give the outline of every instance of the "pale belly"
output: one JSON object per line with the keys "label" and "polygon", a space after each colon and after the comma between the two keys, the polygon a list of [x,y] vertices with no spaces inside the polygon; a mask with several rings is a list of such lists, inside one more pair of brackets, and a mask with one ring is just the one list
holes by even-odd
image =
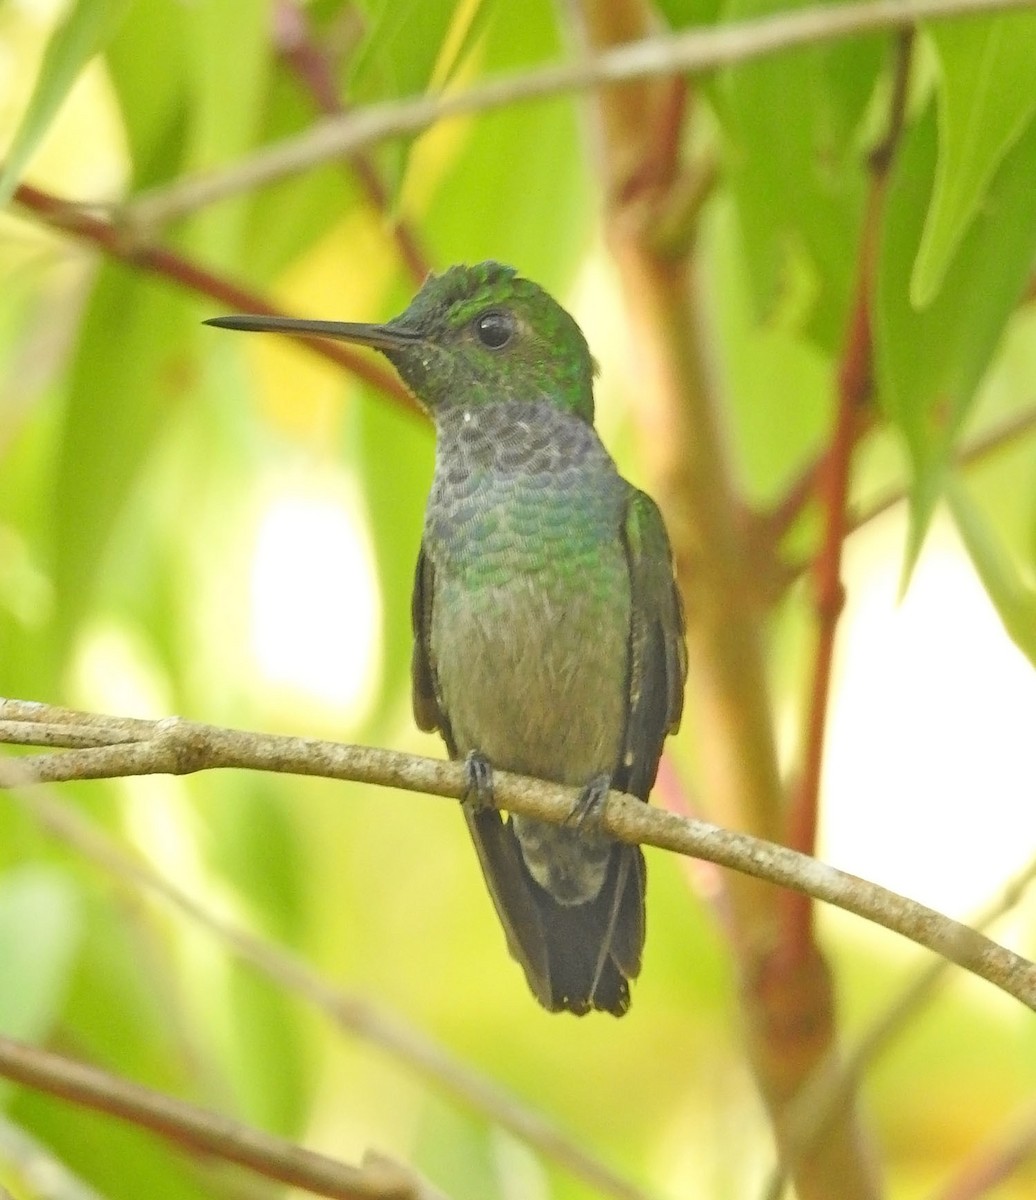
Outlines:
{"label": "pale belly", "polygon": [[[545,586],[540,573],[523,573],[476,592],[438,578],[433,616],[433,635],[442,697],[459,753],[479,752],[496,768],[581,787],[615,770],[621,756],[626,718],[629,596],[624,555],[617,545],[613,561],[598,562],[582,587]],[[518,818],[514,826],[532,877],[564,903],[580,903],[597,896],[607,871],[611,842],[587,832]]]}

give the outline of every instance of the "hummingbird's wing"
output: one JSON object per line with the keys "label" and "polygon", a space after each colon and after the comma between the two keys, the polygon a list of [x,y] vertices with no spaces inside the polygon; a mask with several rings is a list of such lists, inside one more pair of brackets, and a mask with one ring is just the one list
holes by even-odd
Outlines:
{"label": "hummingbird's wing", "polygon": [[444,738],[451,758],[457,758],[457,751],[441,699],[434,659],[431,650],[431,625],[434,584],[433,566],[422,546],[417,559],[411,607],[413,638],[412,667],[412,703],[415,720],[419,728],[429,732],[438,730]]}
{"label": "hummingbird's wing", "polygon": [[665,735],[676,730],[680,723],[687,670],[687,659],[682,606],[674,578],[672,552],[661,514],[649,496],[632,488],[623,529],[631,586],[630,660],[628,710],[623,759],[613,777],[614,786],[646,800],[656,775]]}

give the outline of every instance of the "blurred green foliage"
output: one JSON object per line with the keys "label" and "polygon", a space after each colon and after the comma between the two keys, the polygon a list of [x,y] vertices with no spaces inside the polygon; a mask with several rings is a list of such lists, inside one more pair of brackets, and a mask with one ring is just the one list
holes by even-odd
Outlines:
{"label": "blurred green foliage", "polygon": [[[409,720],[409,590],[432,459],[431,433],[418,418],[294,347],[237,340],[199,326],[217,303],[47,232],[15,206],[0,227],[0,693],[140,716],[168,714],[441,753]],[[622,1021],[553,1018],[536,1009],[506,951],[458,815],[442,802],[326,782],[234,775],[69,786],[62,794],[203,902],[290,946],[335,981],[414,1024],[556,1121],[591,1152],[660,1195],[752,1196],[769,1158],[768,1135],[742,1061],[729,953],[686,863],[651,853],[650,939],[631,1014]],[[456,1200],[591,1196],[593,1190],[361,1041],[341,1037],[292,996],[237,964],[212,937],[156,904],[128,894],[2,802],[0,818],[0,1027],[354,1160],[371,1144],[415,1164]],[[965,545],[1017,645],[1036,658],[1032,438],[961,482],[955,460],[962,445],[1036,400],[1036,320],[1021,302],[1036,251],[1036,105],[1031,84],[1031,14],[922,30],[903,146],[892,178],[876,276],[877,401],[889,422],[869,436],[854,485],[861,504],[893,487],[912,497],[911,562],[948,482]],[[888,40],[874,36],[780,54],[703,80],[691,140],[720,173],[702,219],[697,250],[717,379],[743,495],[759,506],[774,504],[821,450],[830,425],[867,187],[867,159],[889,100]],[[305,315],[379,319],[399,310],[413,290],[391,231],[398,219],[417,232],[434,266],[497,257],[578,303],[587,329],[607,328],[618,306],[603,256],[591,139],[580,100],[562,97],[448,121],[417,138],[385,143],[368,156],[386,188],[386,211],[373,210],[349,165],[334,162],[197,213],[164,235],[169,246]],[[16,146],[9,168],[68,199],[111,202],[223,164],[311,126],[318,106],[277,46],[278,7],[242,0],[72,0],[54,31],[30,4],[0,8],[0,46],[13,68],[1,118]],[[1036,1033],[1009,1004],[960,980],[905,1031],[864,1089],[895,1197],[922,1196],[1036,1086]],[[414,95],[560,59],[569,47],[557,5],[496,0],[317,0],[306,11],[348,105]],[[106,1198],[237,1196],[230,1176],[108,1120],[5,1086],[3,1107]],[[893,940],[836,915],[825,921],[850,1031],[859,1030],[920,960]],[[590,339],[603,368],[601,425],[625,470],[641,471],[639,449],[626,435],[637,391],[620,342]],[[798,703],[806,594],[795,588],[773,620],[775,708]],[[667,3],[659,11],[672,26],[743,18],[784,7],[771,2]],[[305,513],[340,521],[350,554],[306,531]],[[807,511],[788,537],[797,554],[815,545],[816,514]],[[1031,1168],[996,1193],[1006,1199],[1034,1194]]]}

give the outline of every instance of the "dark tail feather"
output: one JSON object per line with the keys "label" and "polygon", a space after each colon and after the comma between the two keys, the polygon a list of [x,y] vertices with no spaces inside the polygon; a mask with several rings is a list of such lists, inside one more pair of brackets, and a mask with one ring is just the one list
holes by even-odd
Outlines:
{"label": "dark tail feather", "polygon": [[531,878],[512,828],[494,809],[473,810],[464,807],[486,881],[506,934],[510,953],[522,966],[537,1001],[551,1011],[568,1010],[581,1016],[595,1008],[621,1016],[630,1006],[629,982],[639,974],[645,927],[645,865],[639,847],[615,845],[606,878],[598,896],[588,904],[561,906]]}

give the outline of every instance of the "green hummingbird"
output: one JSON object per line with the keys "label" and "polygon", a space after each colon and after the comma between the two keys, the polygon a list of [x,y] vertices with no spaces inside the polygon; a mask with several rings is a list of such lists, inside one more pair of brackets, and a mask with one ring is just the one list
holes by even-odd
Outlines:
{"label": "green hummingbird", "polygon": [[[611,787],[648,799],[665,737],[679,726],[687,666],[683,619],[666,529],[654,501],[622,478],[594,429],[593,359],[577,322],[543,289],[506,266],[487,261],[430,276],[404,312],[383,325],[251,316],[220,317],[207,323],[227,328],[328,337],[375,348],[387,357],[436,425],[436,457],[413,593],[413,710],[420,729],[440,731],[451,758],[467,760],[470,786],[464,813],[512,956],[521,964],[535,998],[550,1011],[625,1013],[630,1004],[629,982],[639,974],[645,931],[645,866],[640,848],[613,842],[588,819]],[[560,827],[491,807],[493,767],[583,789],[572,823]]]}

